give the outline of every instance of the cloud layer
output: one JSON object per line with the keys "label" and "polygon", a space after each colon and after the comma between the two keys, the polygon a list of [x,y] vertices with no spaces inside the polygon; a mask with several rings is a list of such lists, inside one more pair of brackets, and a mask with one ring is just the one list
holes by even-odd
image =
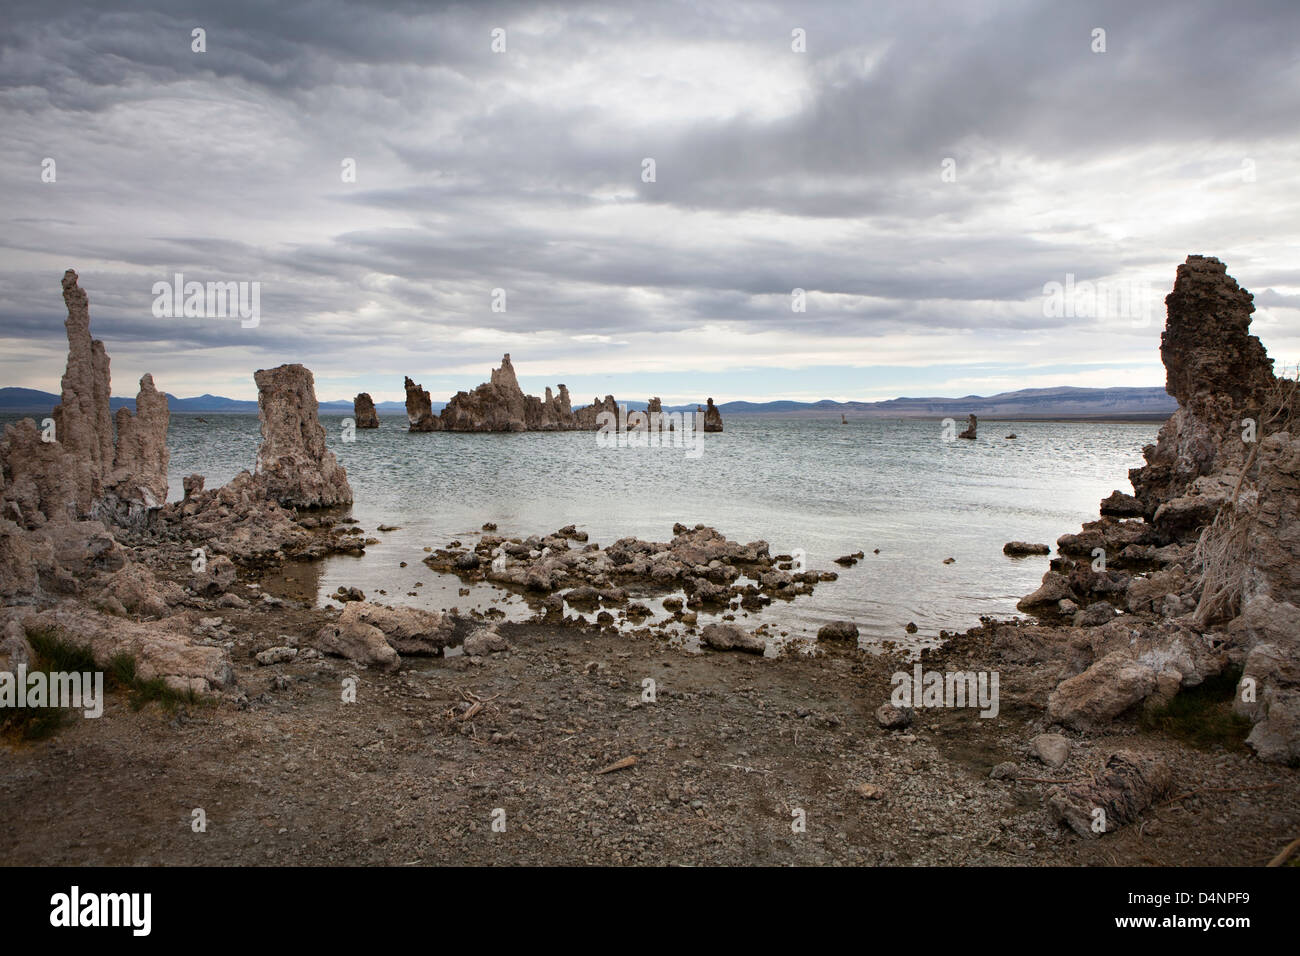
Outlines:
{"label": "cloud layer", "polygon": [[[0,276],[0,383],[54,389],[64,361],[58,278],[73,266],[90,296],[94,328],[112,354],[116,394],[148,370],[168,392],[253,397],[252,370],[294,360],[314,369],[322,397],[400,398],[405,373],[440,394],[475,385],[507,350],[529,390],[564,380],[576,394],[665,399],[886,398],[900,394],[983,393],[1030,385],[1160,385],[1157,339],[1174,267],[1190,252],[1219,255],[1257,298],[1256,330],[1279,363],[1300,363],[1300,66],[1293,52],[1300,12],[1294,3],[1024,3],[993,4],[555,4],[189,4],[8,4],[0,30],[0,205],[7,220]],[[152,286],[180,272],[189,280],[261,282],[261,322],[154,317]],[[1063,316],[1044,308],[1044,284],[1092,281]],[[193,51],[193,30],[205,30],[206,52]],[[805,311],[792,311],[792,290],[804,290]],[[505,311],[492,311],[495,289],[505,290]]]}

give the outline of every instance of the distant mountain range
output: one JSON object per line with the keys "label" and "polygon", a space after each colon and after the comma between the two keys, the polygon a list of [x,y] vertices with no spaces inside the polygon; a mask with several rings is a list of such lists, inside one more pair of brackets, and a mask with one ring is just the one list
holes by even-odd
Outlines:
{"label": "distant mountain range", "polygon": [[777,401],[764,403],[730,402],[718,406],[724,415],[761,415],[791,417],[824,417],[829,414],[874,418],[919,418],[950,417],[961,419],[972,413],[981,418],[1022,420],[1071,418],[1092,419],[1124,418],[1157,420],[1167,418],[1177,407],[1177,401],[1161,387],[1086,388],[1058,387],[1012,391],[985,397],[972,395],[957,398],[935,397],[904,397],[878,402],[838,402],[827,400],[812,403]]}
{"label": "distant mountain range", "polygon": [[[816,402],[776,401],[761,403],[734,401],[718,405],[724,415],[753,415],[791,417],[821,417],[837,415],[878,418],[918,418],[951,417],[960,419],[972,413],[982,418],[1025,419],[1081,418],[1086,419],[1161,419],[1171,415],[1178,403],[1161,388],[1085,388],[1061,387],[1008,392],[986,397],[971,395],[958,398],[930,397],[919,398],[903,397],[881,402],[838,402],[826,400]],[[178,414],[257,414],[257,402],[206,395],[183,399],[167,394],[170,410]],[[27,388],[0,387],[0,413],[48,414],[60,398],[55,394]],[[350,400],[320,402],[320,411],[327,414],[350,414],[354,409]],[[406,415],[402,402],[377,402],[376,409],[382,415]],[[111,398],[111,408],[127,407],[134,410],[134,398]],[[697,407],[695,403],[665,407],[666,411],[691,411]],[[645,410],[647,403],[643,401],[627,401],[628,410]],[[446,403],[433,403],[433,412],[440,412]]]}

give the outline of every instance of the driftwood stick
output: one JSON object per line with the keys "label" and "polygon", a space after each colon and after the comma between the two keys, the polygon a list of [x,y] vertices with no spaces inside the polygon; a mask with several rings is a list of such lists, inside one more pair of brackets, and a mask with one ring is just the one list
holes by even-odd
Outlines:
{"label": "driftwood stick", "polygon": [[631,767],[637,763],[637,758],[634,756],[629,756],[614,763],[595,772],[597,775],[604,774]]}
{"label": "driftwood stick", "polygon": [[1289,844],[1276,856],[1266,865],[1269,867],[1281,867],[1300,847],[1300,837]]}
{"label": "driftwood stick", "polygon": [[483,708],[482,702],[475,702],[463,713],[461,714],[459,720],[464,721],[469,720],[480,712]]}

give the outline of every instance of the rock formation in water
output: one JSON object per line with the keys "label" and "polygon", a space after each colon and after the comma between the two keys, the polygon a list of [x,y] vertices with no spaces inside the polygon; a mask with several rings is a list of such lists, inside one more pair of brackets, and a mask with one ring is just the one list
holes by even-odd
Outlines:
{"label": "rock formation in water", "polygon": [[257,456],[256,475],[264,484],[269,497],[287,507],[320,507],[351,503],[352,495],[345,470],[327,448],[325,430],[318,421],[318,406],[312,373],[301,364],[286,364],[273,369],[257,371],[254,377],[259,389],[259,412],[263,441]]}
{"label": "rock formation in water", "polygon": [[[481,384],[471,392],[461,391],[451,398],[441,414],[443,429],[453,431],[519,432],[528,430],[529,402],[520,387],[508,353],[503,356],[501,367],[491,371],[489,382]],[[537,404],[534,415],[540,425],[541,400],[533,399]]]}
{"label": "rock formation in water", "polygon": [[1033,662],[1031,684],[1053,670],[1056,676],[1043,691],[1051,718],[1082,731],[1096,731],[1139,708],[1160,709],[1179,693],[1236,663],[1244,669],[1233,707],[1255,723],[1246,743],[1265,761],[1300,764],[1300,392],[1294,379],[1277,378],[1258,339],[1248,333],[1253,300],[1217,259],[1192,255],[1178,268],[1161,347],[1169,391],[1180,407],[1162,427],[1156,444],[1144,448],[1145,465],[1129,472],[1136,494],[1117,491],[1101,503],[1102,518],[1058,539],[1058,553],[1039,590],[1021,600],[1020,608],[1039,616],[1046,627],[990,626],[995,645],[1012,647],[1019,662]]}
{"label": "rock formation in water", "polygon": [[715,405],[711,397],[707,399],[707,407],[705,411],[703,430],[705,432],[723,432],[723,427],[722,417],[719,410]]}
{"label": "rock formation in water", "polygon": [[461,391],[452,397],[439,415],[433,415],[429,393],[406,377],[406,402],[410,431],[503,432],[591,430],[600,427],[596,417],[603,411],[618,411],[617,404],[610,395],[602,403],[598,398],[591,406],[573,410],[568,386],[560,383],[558,396],[548,387],[544,398],[525,394],[520,386],[508,352],[503,357],[500,367],[491,371],[489,380],[470,391]]}
{"label": "rock formation in water", "polygon": [[965,430],[958,434],[958,438],[962,439],[975,440],[977,437],[977,418],[974,414],[970,414],[968,418],[968,426]]}
{"label": "rock formation in water", "polygon": [[442,430],[441,418],[433,415],[431,408],[431,398],[429,392],[416,383],[409,376],[405,378],[406,397],[405,401],[410,432],[429,432]]}
{"label": "rock formation in water", "polygon": [[356,429],[374,429],[379,427],[379,418],[373,400],[369,394],[364,392],[357,395],[354,399],[354,420]]}
{"label": "rock formation in water", "polygon": [[601,417],[603,413],[610,413],[617,419],[619,411],[618,404],[612,395],[608,395],[602,400],[593,398],[593,403],[578,409],[574,412],[575,428],[579,430],[595,430],[601,427]]}
{"label": "rock formation in water", "polygon": [[[595,430],[601,428],[601,413],[610,412],[618,421],[619,405],[612,395],[594,399],[591,405],[573,409],[568,387],[560,383],[558,396],[548,386],[544,399],[525,394],[520,386],[508,352],[499,368],[491,371],[489,381],[468,392],[462,390],[452,397],[439,415],[432,414],[429,393],[406,377],[406,402],[410,431],[505,432]],[[699,409],[704,418],[703,431],[723,431],[721,414],[710,398],[708,410]],[[651,399],[647,413],[662,412],[662,402],[656,397]]]}

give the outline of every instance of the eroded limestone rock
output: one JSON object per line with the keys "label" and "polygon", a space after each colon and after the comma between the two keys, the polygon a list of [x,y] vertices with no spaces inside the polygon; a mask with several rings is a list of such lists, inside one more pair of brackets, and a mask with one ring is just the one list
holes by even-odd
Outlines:
{"label": "eroded limestone rock", "polygon": [[364,392],[358,394],[354,399],[354,420],[356,429],[374,429],[379,427],[379,420],[377,411],[370,395]]}
{"label": "eroded limestone rock", "polygon": [[344,469],[327,447],[325,431],[318,418],[318,407],[312,373],[300,364],[286,364],[273,369],[257,371],[254,377],[259,389],[259,411],[263,441],[258,453],[256,476],[265,486],[268,496],[285,506],[318,507],[352,503],[352,493]]}

